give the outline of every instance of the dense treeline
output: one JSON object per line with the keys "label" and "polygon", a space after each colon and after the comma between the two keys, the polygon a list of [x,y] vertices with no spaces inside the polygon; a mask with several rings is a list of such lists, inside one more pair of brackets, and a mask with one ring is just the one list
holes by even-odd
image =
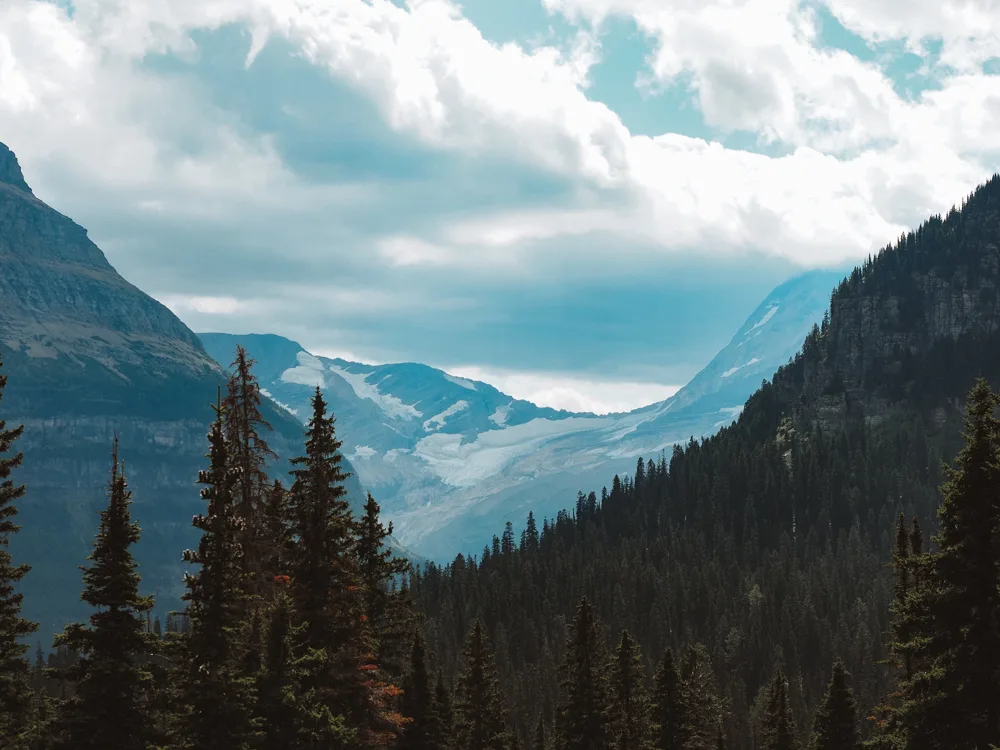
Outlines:
{"label": "dense treeline", "polygon": [[[31,668],[23,641],[35,628],[20,617],[15,584],[28,570],[5,551],[22,488],[9,479],[21,456],[10,454],[20,431],[0,423],[0,539],[0,655],[3,659],[0,735],[4,748],[342,748],[604,750],[742,747],[839,749],[860,747],[863,734],[872,748],[987,748],[1000,741],[1000,492],[1000,401],[982,380],[969,397],[964,447],[945,479],[936,547],[927,552],[919,520],[936,506],[934,452],[921,429],[849,427],[833,436],[795,434],[787,424],[772,440],[744,456],[726,435],[644,463],[600,497],[580,494],[575,508],[538,528],[532,515],[518,539],[511,525],[480,556],[414,571],[388,552],[377,504],[370,496],[361,519],[345,503],[334,422],[319,391],[290,489],[267,479],[257,387],[242,349],[229,394],[216,405],[205,470],[199,475],[206,512],[193,518],[202,542],[183,556],[191,564],[184,612],[171,616],[163,633],[129,550],[141,534],[115,441],[108,497],[85,573],[83,599],[95,609],[89,623],[72,625],[58,637],[46,667],[40,649]],[[727,460],[725,474],[705,475],[713,451]],[[751,499],[743,509],[730,502],[739,496]]]}

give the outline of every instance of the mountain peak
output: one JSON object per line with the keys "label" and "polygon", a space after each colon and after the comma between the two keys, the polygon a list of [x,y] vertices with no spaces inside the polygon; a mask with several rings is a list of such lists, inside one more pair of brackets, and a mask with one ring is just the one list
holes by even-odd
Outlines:
{"label": "mountain peak", "polygon": [[25,193],[32,194],[32,191],[24,179],[21,169],[15,154],[4,144],[0,141],[0,183],[8,185]]}

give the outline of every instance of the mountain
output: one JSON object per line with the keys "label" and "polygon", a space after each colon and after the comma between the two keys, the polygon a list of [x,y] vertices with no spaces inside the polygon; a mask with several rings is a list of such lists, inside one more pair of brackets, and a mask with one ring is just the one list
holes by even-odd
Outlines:
{"label": "mountain", "polygon": [[[41,641],[82,612],[80,566],[89,552],[98,523],[97,511],[105,506],[112,437],[117,431],[135,502],[134,514],[144,530],[138,552],[145,589],[159,596],[159,610],[177,606],[183,586],[180,552],[198,539],[189,519],[204,507],[194,480],[204,465],[212,403],[225,376],[219,364],[206,353],[199,339],[168,309],[120,277],[83,228],[37,199],[25,180],[13,152],[0,145],[0,348],[9,382],[0,407],[8,424],[26,426],[17,448],[24,452],[24,463],[13,479],[28,486],[19,518],[22,529],[12,544],[14,557],[33,566],[24,583],[25,613],[41,624]],[[264,410],[275,430],[270,444],[285,457],[301,452],[303,425],[271,403]],[[354,502],[361,502],[361,487],[355,479],[349,489]]]}
{"label": "mountain", "polygon": [[[476,619],[494,636],[504,693],[523,743],[540,715],[549,722],[560,697],[561,663],[575,659],[564,636],[584,595],[614,648],[625,629],[651,668],[669,647],[682,663],[703,666],[699,703],[709,711],[705,746],[713,745],[720,721],[725,746],[737,750],[759,747],[772,685],[783,684],[797,745],[807,747],[836,662],[842,662],[859,708],[854,722],[866,739],[886,731],[871,747],[977,747],[997,744],[996,697],[988,686],[996,661],[955,657],[972,651],[995,604],[1000,520],[991,479],[998,449],[985,396],[962,439],[966,397],[978,377],[1000,386],[1000,176],[995,177],[945,216],[935,216],[854,270],[832,292],[829,318],[807,334],[799,351],[750,397],[734,423],[672,452],[670,460],[616,484],[601,505],[585,503],[535,536],[528,534],[499,553],[428,568],[419,588],[419,607],[427,619],[428,653],[439,654],[447,678],[459,672],[461,643]],[[718,378],[747,359],[728,356],[717,362]],[[943,471],[965,445],[961,472]],[[900,559],[930,549],[931,554],[899,566]],[[718,689],[724,711],[705,697]],[[750,327],[735,337],[737,351],[745,340]],[[948,479],[946,506],[940,489]]]}
{"label": "mountain", "polygon": [[530,509],[539,517],[552,516],[574,498],[580,489],[607,483],[612,475],[633,470],[638,456],[651,456],[689,438],[709,434],[733,420],[749,395],[795,352],[826,311],[830,291],[843,274],[818,270],[795,278],[776,288],[707,367],[671,399],[627,413],[601,416],[552,410],[510,397],[485,383],[458,378],[421,364],[369,365],[315,356],[296,343],[274,335],[199,334],[208,352],[222,362],[239,342],[257,361],[256,371],[270,396],[300,418],[308,414],[308,398],[317,384],[323,389],[337,418],[338,434],[364,485],[374,493],[396,526],[397,538],[411,550],[434,559],[448,558],[461,550],[478,550],[507,519],[519,524]]}

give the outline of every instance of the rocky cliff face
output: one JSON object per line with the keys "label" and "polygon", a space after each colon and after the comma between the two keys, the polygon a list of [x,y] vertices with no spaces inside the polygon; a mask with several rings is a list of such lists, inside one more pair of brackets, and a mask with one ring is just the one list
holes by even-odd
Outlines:
{"label": "rocky cliff face", "polygon": [[981,375],[995,381],[1000,377],[1000,224],[1000,177],[995,177],[972,194],[960,210],[953,209],[946,217],[934,217],[857,269],[833,292],[829,323],[807,337],[801,353],[775,375],[771,391],[757,398],[777,398],[800,418],[828,428],[858,417],[877,424],[899,408],[919,410],[933,426],[958,416],[974,377]]}
{"label": "rocky cliff face", "polygon": [[[111,439],[117,431],[143,535],[138,551],[144,590],[158,595],[158,610],[178,607],[182,586],[181,552],[198,540],[189,521],[203,507],[195,480],[207,449],[206,436],[218,385],[224,381],[224,370],[206,354],[198,338],[170,311],[119,276],[83,228],[37,199],[31,192],[12,153],[0,143],[0,351],[9,383],[0,406],[9,424],[25,424],[25,432],[17,447],[26,455],[15,479],[27,485],[27,495],[20,504],[22,530],[12,545],[16,559],[34,566],[24,585],[26,614],[40,623],[43,644],[68,620],[86,613],[79,601],[81,566],[93,540],[109,474]],[[286,458],[301,451],[302,424],[277,406],[267,405],[268,419],[275,428],[271,446]],[[351,498],[360,502],[361,489],[355,478],[350,487]]]}

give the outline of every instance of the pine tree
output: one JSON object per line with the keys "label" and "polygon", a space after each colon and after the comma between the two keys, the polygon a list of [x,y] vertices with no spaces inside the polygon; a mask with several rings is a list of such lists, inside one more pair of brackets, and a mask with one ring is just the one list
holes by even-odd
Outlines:
{"label": "pine tree", "polygon": [[405,593],[391,588],[396,579],[410,571],[409,561],[394,557],[386,542],[393,530],[392,522],[385,528],[380,521],[380,506],[368,492],[364,515],[358,523],[357,557],[364,598],[364,611],[377,643],[377,655],[382,666],[393,672],[401,672],[406,634],[412,625],[412,613]]}
{"label": "pine tree", "polygon": [[832,678],[824,701],[816,718],[813,745],[813,750],[857,750],[859,743],[857,726],[856,705],[849,679],[842,662],[838,661],[834,665]]}
{"label": "pine tree", "polygon": [[627,631],[623,631],[616,655],[612,679],[613,707],[613,726],[614,746],[619,750],[646,750],[650,742],[650,703],[644,683],[641,651]]}
{"label": "pine tree", "polygon": [[404,728],[398,747],[402,750],[440,750],[442,737],[441,719],[438,711],[427,668],[423,636],[418,630],[414,635],[411,653],[410,668],[403,685],[403,696],[401,707],[403,715],[409,719]]}
{"label": "pine tree", "polygon": [[153,598],[139,595],[140,578],[130,548],[140,540],[140,529],[130,516],[131,493],[118,458],[118,441],[115,437],[108,507],[101,512],[99,530],[90,556],[91,566],[82,568],[85,585],[82,599],[96,610],[89,619],[90,625],[72,624],[56,638],[55,645],[72,651],[80,657],[64,674],[74,687],[75,695],[63,705],[58,722],[58,746],[72,750],[146,750],[151,741],[154,724],[151,695],[154,687],[151,672],[142,665],[157,648],[156,638],[145,629],[145,615],[153,606]]}
{"label": "pine tree", "polygon": [[444,679],[443,672],[438,669],[435,690],[435,709],[440,719],[441,733],[441,750],[447,750],[452,747],[454,735],[454,716],[450,694]]}
{"label": "pine tree", "polygon": [[540,714],[537,724],[534,737],[534,743],[531,750],[548,750],[546,739],[545,725],[543,717]]}
{"label": "pine tree", "polygon": [[265,519],[264,508],[269,491],[266,469],[268,462],[278,458],[261,434],[262,429],[272,429],[261,414],[262,395],[259,383],[252,371],[254,362],[238,344],[227,387],[227,395],[222,405],[227,415],[224,428],[229,459],[232,469],[232,493],[234,500],[234,518],[239,534],[237,539],[241,553],[243,582],[254,595],[261,596],[271,583],[264,568],[264,559],[274,553],[261,522]]}
{"label": "pine tree", "polygon": [[994,415],[998,400],[984,380],[978,380],[968,398],[965,426],[965,443],[942,488],[943,501],[939,509],[940,530],[936,538],[939,552],[923,554],[914,565],[922,584],[904,612],[903,631],[908,637],[904,647],[914,657],[914,675],[901,685],[904,696],[900,719],[905,740],[913,746],[932,748],[959,747],[982,748],[1000,744],[1000,703],[996,700],[1000,658],[1000,495],[1000,460],[998,456],[1000,425]]}
{"label": "pine tree", "polygon": [[248,711],[247,682],[237,674],[236,646],[241,605],[240,586],[241,576],[234,497],[235,476],[224,434],[224,406],[216,406],[216,419],[208,436],[210,469],[200,472],[201,496],[208,504],[206,514],[195,516],[192,523],[202,534],[197,550],[184,552],[185,561],[199,566],[197,572],[186,576],[187,592],[184,597],[190,628],[182,643],[183,674],[180,701],[182,707],[182,746],[192,750],[235,749],[247,747],[251,732]]}
{"label": "pine tree", "polygon": [[562,695],[557,724],[557,747],[561,750],[605,750],[611,747],[613,740],[610,692],[608,682],[609,662],[591,605],[585,597],[579,604],[567,647],[566,659],[562,671]]}
{"label": "pine tree", "polygon": [[295,612],[303,624],[298,645],[311,654],[309,661],[314,671],[307,681],[308,688],[317,691],[321,701],[335,715],[342,715],[357,728],[366,720],[367,696],[363,685],[367,676],[359,672],[364,652],[359,574],[355,549],[354,524],[343,484],[346,476],[341,469],[340,441],[336,439],[333,415],[328,416],[321,391],[318,387],[312,400],[314,412],[307,429],[305,456],[293,459],[294,482],[289,495],[292,542],[288,556],[288,569]]}
{"label": "pine tree", "polygon": [[716,688],[709,655],[704,646],[700,644],[692,644],[685,651],[680,670],[682,703],[685,707],[685,722],[683,729],[685,748],[692,750],[710,749],[714,747],[719,723],[721,719],[722,707]]}
{"label": "pine tree", "polygon": [[[19,529],[14,520],[19,512],[14,503],[25,495],[24,485],[15,485],[11,478],[12,472],[22,464],[22,453],[10,455],[14,444],[23,432],[23,426],[8,428],[4,419],[0,419],[0,747],[19,750],[25,740],[25,733],[30,730],[26,723],[32,700],[32,693],[29,683],[30,668],[26,656],[29,647],[22,640],[38,629],[37,625],[21,616],[23,595],[17,591],[17,586],[31,568],[25,564],[14,564],[9,548],[11,538]],[[0,375],[0,402],[7,382],[6,375]]]}
{"label": "pine tree", "polygon": [[688,721],[680,677],[676,667],[673,652],[668,648],[665,653],[655,677],[655,686],[653,714],[654,718],[655,746],[658,750],[682,750],[686,738],[685,731]]}
{"label": "pine tree", "polygon": [[266,496],[260,524],[261,538],[261,567],[263,576],[268,579],[272,585],[281,575],[287,575],[286,564],[289,547],[292,542],[289,521],[288,493],[280,481],[276,478]]}
{"label": "pine tree", "polygon": [[455,750],[505,750],[506,733],[502,717],[505,713],[498,688],[493,649],[478,619],[470,631],[464,652],[465,668],[459,679],[455,723]]}
{"label": "pine tree", "polygon": [[764,727],[763,738],[763,750],[798,750],[798,744],[795,727],[787,697],[787,684],[783,675],[779,673],[775,677],[771,686]]}
{"label": "pine tree", "polygon": [[292,621],[291,600],[281,590],[283,584],[279,582],[279,590],[274,604],[270,607],[261,668],[255,682],[255,700],[254,714],[261,728],[260,750],[352,750],[357,747],[357,732],[346,726],[342,717],[333,715],[316,689],[306,687],[304,682],[315,669],[311,661],[315,651],[304,657],[294,656],[295,642],[300,640],[298,632],[304,626],[295,626]]}

